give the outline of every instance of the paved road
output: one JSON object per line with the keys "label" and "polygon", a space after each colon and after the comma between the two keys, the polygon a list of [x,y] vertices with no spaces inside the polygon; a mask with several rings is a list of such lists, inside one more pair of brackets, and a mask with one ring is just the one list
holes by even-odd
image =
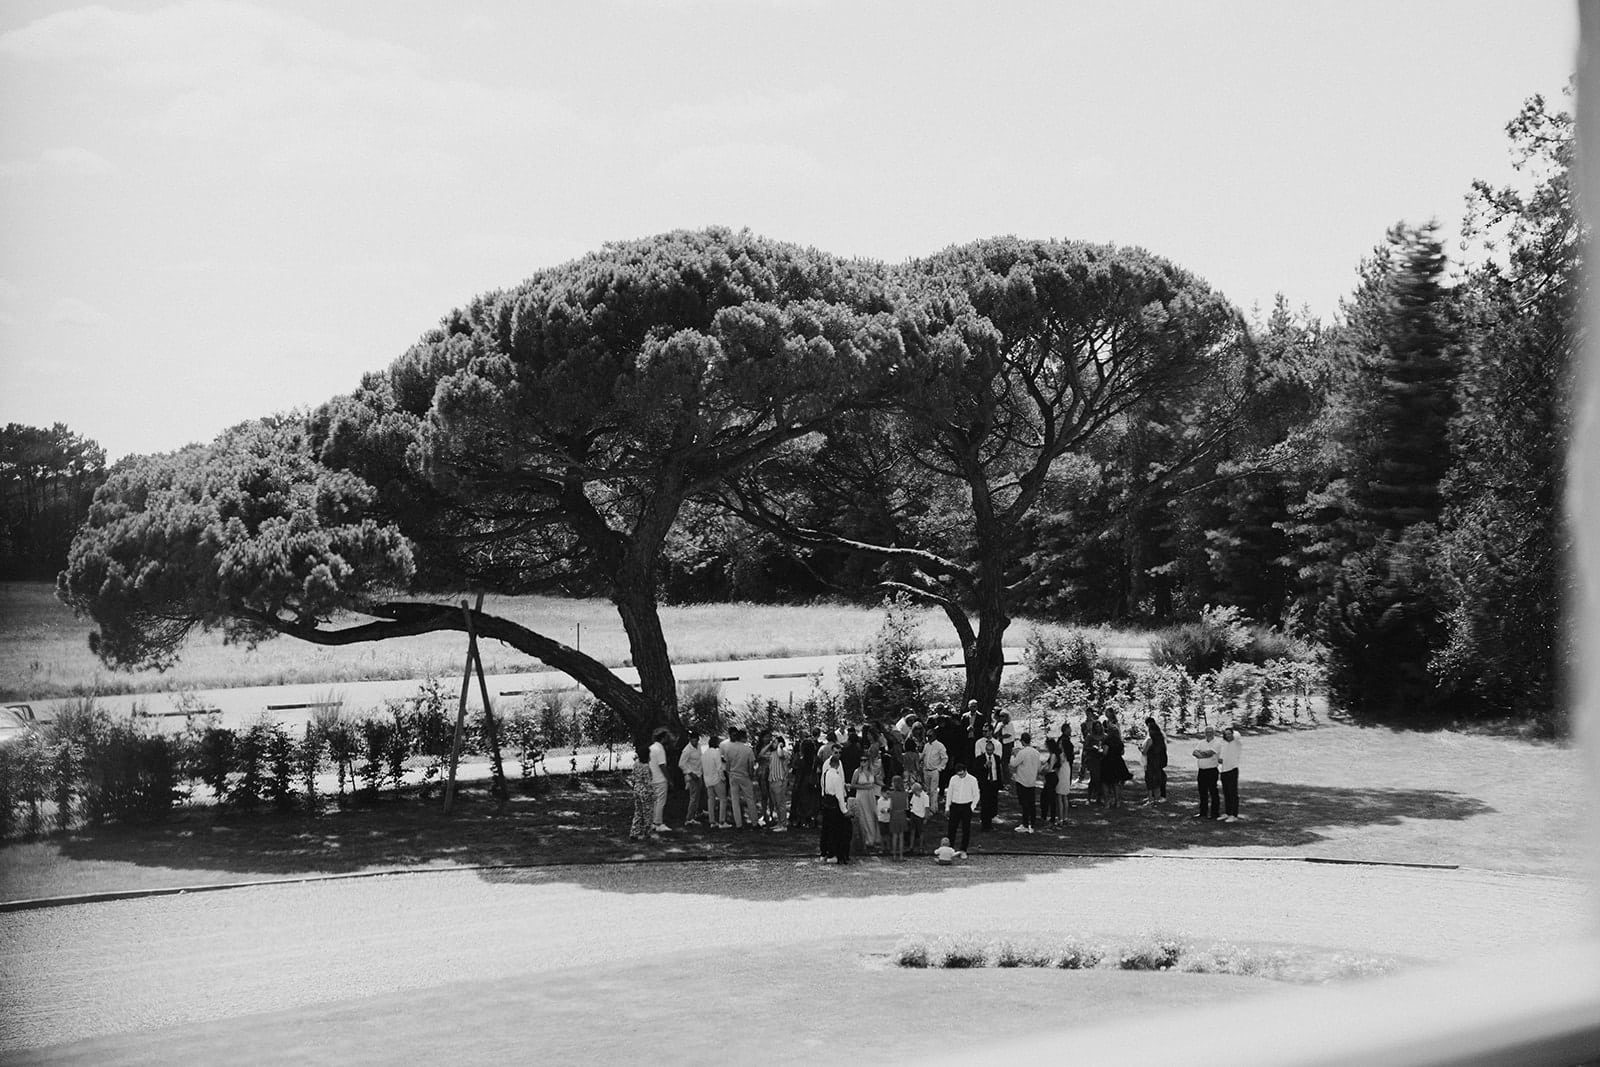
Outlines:
{"label": "paved road", "polygon": [[[612,967],[668,960],[692,947],[709,959],[750,946],[801,948],[828,939],[941,932],[1039,929],[1116,936],[1154,928],[1202,937],[1311,946],[1431,962],[1518,951],[1585,932],[1594,903],[1587,887],[1575,881],[1473,870],[1433,870],[1153,858],[1101,861],[995,857],[963,869],[870,860],[843,870],[812,861],[634,865],[423,874],[255,888],[0,914],[0,1053],[109,1035],[243,1019],[263,1013],[345,1003],[370,1026],[433,990],[446,997],[463,982],[520,983],[577,972],[603,985]],[[683,975],[682,1007],[693,1011],[693,974]]]}
{"label": "paved road", "polygon": [[[312,713],[307,706],[333,700],[357,710],[381,707],[385,700],[414,697],[423,679],[246,687],[99,697],[99,705],[117,714],[131,714],[137,705],[154,717],[154,721],[175,731],[183,729],[185,708],[217,708],[222,725],[234,727],[256,721],[263,714],[290,727],[302,728]],[[703,679],[717,679],[724,699],[740,705],[753,696],[796,705],[806,700],[817,683],[837,690],[837,670],[848,656],[816,656],[681,664],[675,669],[680,685]],[[558,672],[542,671],[488,676],[491,698],[499,704],[547,691],[575,690],[573,680]],[[40,717],[49,720],[67,700],[30,702]],[[957,670],[960,662],[954,653],[943,652],[929,655],[941,670]],[[1145,654],[1145,649],[1110,649],[1107,653],[1137,659]],[[637,681],[637,672],[630,668],[616,668],[618,676],[631,683]],[[459,692],[460,676],[444,680],[453,700]],[[1021,662],[1021,648],[1007,649],[1007,662]],[[472,708],[481,707],[475,682],[468,702]]]}

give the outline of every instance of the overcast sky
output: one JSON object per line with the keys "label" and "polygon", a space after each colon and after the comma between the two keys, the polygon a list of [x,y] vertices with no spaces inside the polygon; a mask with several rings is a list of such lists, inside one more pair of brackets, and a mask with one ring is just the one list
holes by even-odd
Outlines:
{"label": "overcast sky", "polygon": [[228,2],[61,4],[6,0],[0,21],[0,422],[66,423],[118,455],[178,448],[244,419],[328,399],[390,361],[455,305],[616,239],[718,223],[841,253],[893,261],[1005,232],[1142,245],[1201,275],[1247,310],[1279,292],[1326,315],[1352,286],[1356,264],[1394,221],[1438,218],[1454,232],[1472,178],[1510,179],[1505,125],[1530,93],[1558,96],[1573,65],[1577,15],[1571,2],[859,3],[854,0],[595,0],[567,3]]}

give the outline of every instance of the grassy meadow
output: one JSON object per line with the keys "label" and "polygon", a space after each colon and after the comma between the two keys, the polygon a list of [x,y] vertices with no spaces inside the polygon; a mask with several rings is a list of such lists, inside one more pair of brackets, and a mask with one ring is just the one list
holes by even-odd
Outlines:
{"label": "grassy meadow", "polygon": [[[0,699],[15,700],[253,685],[331,683],[453,675],[460,670],[466,640],[457,632],[330,649],[280,637],[253,649],[224,644],[220,633],[194,634],[176,667],[166,673],[113,671],[101,664],[87,648],[91,625],[56,600],[48,583],[0,582]],[[665,607],[661,611],[672,657],[679,663],[853,653],[862,650],[883,622],[881,610],[837,603],[789,606],[736,603]],[[542,596],[488,596],[484,608],[581,649],[612,666],[628,665],[629,649],[621,621],[608,601],[572,600]],[[538,669],[540,664],[494,641],[482,646],[486,671],[499,674]],[[954,632],[941,612],[930,608],[922,613],[921,637],[929,649],[957,648]],[[1094,630],[1104,646],[1143,644],[1146,639],[1136,633]],[[1031,624],[1019,619],[1008,632],[1011,643],[1022,644]]]}

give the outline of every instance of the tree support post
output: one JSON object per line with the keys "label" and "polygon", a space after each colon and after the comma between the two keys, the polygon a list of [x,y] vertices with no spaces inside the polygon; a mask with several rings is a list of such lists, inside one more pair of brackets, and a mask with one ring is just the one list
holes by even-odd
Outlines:
{"label": "tree support post", "polygon": [[452,743],[447,782],[444,795],[444,814],[449,815],[452,809],[456,783],[459,758],[462,743],[466,705],[470,689],[475,649],[474,645],[469,639],[469,644]]}
{"label": "tree support post", "polygon": [[469,664],[476,672],[484,711],[486,739],[490,747],[492,774],[492,792],[497,802],[497,813],[502,811],[509,800],[498,733],[498,725],[495,719],[487,685],[476,634],[474,615],[481,612],[485,594],[478,592],[473,612],[468,612],[465,599],[461,603],[469,640]]}

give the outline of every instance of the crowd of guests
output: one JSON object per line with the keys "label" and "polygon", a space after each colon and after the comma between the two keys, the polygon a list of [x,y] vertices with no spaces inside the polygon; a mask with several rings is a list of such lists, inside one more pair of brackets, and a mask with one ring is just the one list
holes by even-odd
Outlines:
{"label": "crowd of guests", "polygon": [[[782,732],[762,731],[753,739],[736,727],[727,736],[689,736],[675,763],[688,794],[687,823],[703,820],[712,830],[764,827],[781,834],[797,827],[818,831],[820,852],[831,863],[849,863],[852,852],[881,852],[896,858],[924,852],[925,823],[941,813],[952,856],[965,859],[976,820],[983,831],[995,829],[1002,793],[1013,791],[1018,805],[1017,834],[1067,824],[1075,783],[1084,785],[1081,803],[1110,810],[1125,807],[1124,786],[1134,779],[1126,755],[1128,743],[1114,713],[1086,717],[1075,732],[1068,728],[1039,738],[1014,726],[1007,712],[984,717],[973,700],[961,715],[937,704],[928,715],[907,714],[894,723],[870,723],[840,731],[813,730],[792,744]],[[1240,739],[1231,727],[1220,738],[1208,728],[1192,752],[1198,766],[1199,818],[1237,822]],[[661,730],[634,774],[635,812],[631,838],[671,831],[664,818],[670,778],[667,731]],[[1146,806],[1167,802],[1168,741],[1157,720],[1147,717],[1138,743]]]}

